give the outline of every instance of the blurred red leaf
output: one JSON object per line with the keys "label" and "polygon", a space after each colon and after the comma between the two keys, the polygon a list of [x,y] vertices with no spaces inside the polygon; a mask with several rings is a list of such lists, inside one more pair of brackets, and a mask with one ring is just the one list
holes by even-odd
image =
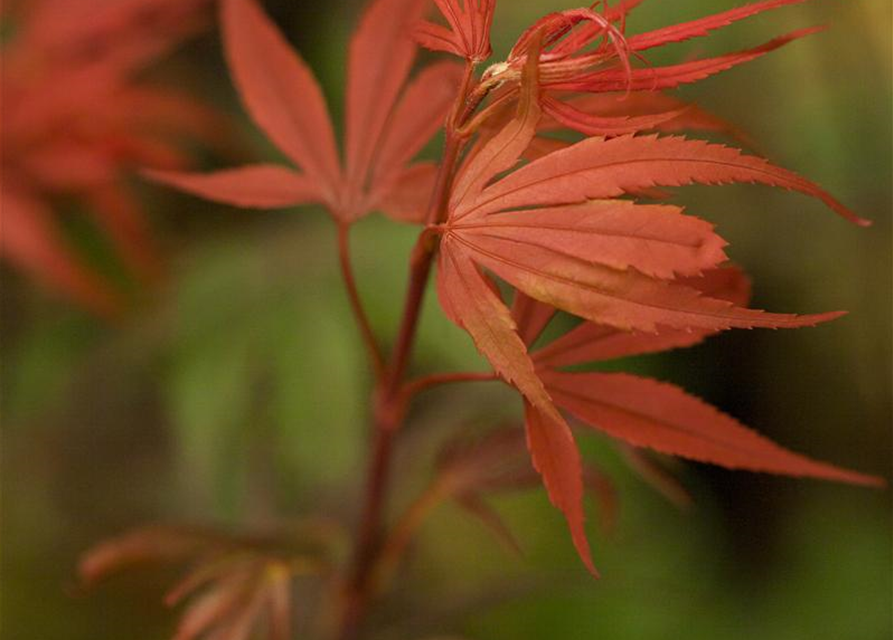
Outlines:
{"label": "blurred red leaf", "polygon": [[179,144],[190,137],[208,139],[208,129],[213,121],[220,140],[220,118],[213,111],[187,96],[149,85],[133,76],[207,23],[208,0],[35,0],[15,6],[6,16],[16,27],[3,44],[2,140],[4,197],[30,203],[26,208],[4,204],[2,255],[33,277],[98,315],[113,316],[123,310],[123,294],[89,265],[70,245],[68,236],[55,223],[56,210],[63,199],[73,200],[85,209],[117,253],[123,267],[144,284],[151,284],[162,275],[162,264],[139,203],[126,184],[126,172],[136,167],[183,168],[189,161]]}

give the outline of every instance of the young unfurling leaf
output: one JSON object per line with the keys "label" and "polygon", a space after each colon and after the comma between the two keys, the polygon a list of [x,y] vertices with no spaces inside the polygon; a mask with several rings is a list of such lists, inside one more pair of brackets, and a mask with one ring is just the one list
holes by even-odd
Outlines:
{"label": "young unfurling leaf", "polygon": [[495,8],[496,0],[434,0],[450,28],[426,21],[421,21],[414,27],[413,36],[420,44],[431,50],[448,52],[475,62],[486,60],[492,53],[489,36]]}

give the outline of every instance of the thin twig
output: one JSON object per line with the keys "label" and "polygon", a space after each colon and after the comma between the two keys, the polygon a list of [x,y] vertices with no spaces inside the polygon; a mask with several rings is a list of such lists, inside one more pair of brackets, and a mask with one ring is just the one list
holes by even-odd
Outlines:
{"label": "thin twig", "polygon": [[377,556],[375,566],[371,569],[370,588],[372,595],[378,594],[387,586],[395,572],[401,559],[408,548],[415,534],[424,522],[429,513],[442,502],[447,495],[446,483],[441,480],[435,480],[406,510],[394,526]]}
{"label": "thin twig", "polygon": [[[352,640],[358,637],[371,600],[374,596],[370,577],[380,548],[383,515],[394,435],[403,420],[407,398],[401,391],[403,381],[412,350],[423,300],[437,245],[433,241],[430,233],[423,230],[410,258],[410,275],[399,332],[387,367],[376,391],[375,428],[373,451],[368,474],[363,514],[343,598],[339,635],[340,640]],[[453,177],[464,140],[455,134],[455,129],[464,123],[457,121],[456,114],[462,114],[466,99],[474,80],[474,65],[468,62],[451,116],[447,120],[446,143],[430,201],[426,219],[428,225],[437,224],[445,218]]]}
{"label": "thin twig", "polygon": [[383,375],[385,369],[383,356],[363,305],[356,283],[351,258],[349,240],[349,223],[338,222],[337,230],[339,261],[351,308],[370,358],[376,377],[380,379]]}
{"label": "thin twig", "polygon": [[485,381],[492,381],[498,379],[497,373],[492,372],[458,372],[433,374],[417,378],[407,383],[403,387],[403,393],[407,396],[411,397],[424,390],[437,386],[447,384],[464,382]]}

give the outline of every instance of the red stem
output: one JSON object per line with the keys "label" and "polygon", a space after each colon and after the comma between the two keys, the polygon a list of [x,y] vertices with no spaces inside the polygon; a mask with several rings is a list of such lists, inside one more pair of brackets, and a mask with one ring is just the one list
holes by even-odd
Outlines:
{"label": "red stem", "polygon": [[[402,421],[406,400],[401,392],[401,384],[412,347],[433,258],[433,246],[425,247],[427,235],[423,232],[412,254],[410,275],[401,322],[390,365],[377,391],[373,451],[367,479],[363,513],[347,584],[339,634],[340,640],[353,640],[359,636],[361,623],[366,614],[370,598],[369,579],[381,541],[381,524],[388,479],[393,436]],[[448,140],[434,192],[438,198],[432,198],[432,207],[445,206],[445,198],[452,173],[452,167],[458,154],[458,142]]]}
{"label": "red stem", "polygon": [[407,397],[411,397],[422,391],[439,385],[463,382],[486,381],[497,380],[499,376],[492,372],[462,372],[434,374],[418,378],[405,384],[403,388],[403,392]]}
{"label": "red stem", "polygon": [[[395,345],[390,370],[385,389],[386,396],[397,396],[407,366],[415,336],[425,291],[433,261],[435,247],[432,236],[423,232],[413,250],[410,263],[411,268],[404,308],[404,313]],[[446,198],[452,181],[453,167],[456,161],[461,144],[459,140],[448,136],[442,164],[435,185],[434,195],[439,197],[434,198],[427,218],[430,224],[436,223],[440,217],[440,211],[446,209]]]}
{"label": "red stem", "polygon": [[384,372],[384,360],[373,330],[361,300],[354,275],[351,258],[349,242],[349,224],[339,221],[337,230],[339,261],[351,308],[370,358],[376,377],[380,379]]}
{"label": "red stem", "polygon": [[[407,397],[402,391],[402,383],[412,350],[423,300],[436,248],[432,235],[423,230],[410,258],[410,276],[398,336],[394,345],[389,366],[385,369],[377,390],[375,413],[375,431],[371,462],[368,471],[363,513],[344,596],[342,614],[338,636],[342,640],[353,640],[358,637],[371,599],[371,576],[381,544],[381,525],[387,489],[391,454],[394,435],[403,420]],[[426,217],[427,225],[439,223],[446,215],[450,189],[456,164],[464,140],[454,134],[461,122],[457,122],[457,114],[462,114],[473,77],[473,65],[468,63],[453,111],[447,122],[446,143]]]}

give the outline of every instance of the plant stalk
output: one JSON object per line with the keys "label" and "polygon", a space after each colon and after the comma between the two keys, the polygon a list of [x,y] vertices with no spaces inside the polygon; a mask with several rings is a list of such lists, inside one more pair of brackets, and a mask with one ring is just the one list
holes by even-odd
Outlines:
{"label": "plant stalk", "polygon": [[[394,435],[403,422],[408,396],[402,392],[402,385],[413,347],[422,305],[432,266],[436,245],[431,234],[423,229],[410,257],[410,274],[400,326],[389,364],[385,369],[375,394],[374,435],[361,522],[342,602],[340,626],[337,636],[339,640],[354,640],[359,637],[373,594],[372,576],[381,547],[382,524]],[[427,226],[441,222],[446,216],[450,190],[457,162],[464,140],[456,132],[461,123],[456,114],[464,114],[466,98],[473,80],[474,65],[469,62],[452,113],[447,121],[445,146],[426,216]]]}
{"label": "plant stalk", "polygon": [[340,266],[350,305],[377,379],[383,376],[385,367],[384,360],[375,335],[361,300],[355,278],[351,258],[349,242],[350,224],[338,221],[337,230],[337,241]]}

